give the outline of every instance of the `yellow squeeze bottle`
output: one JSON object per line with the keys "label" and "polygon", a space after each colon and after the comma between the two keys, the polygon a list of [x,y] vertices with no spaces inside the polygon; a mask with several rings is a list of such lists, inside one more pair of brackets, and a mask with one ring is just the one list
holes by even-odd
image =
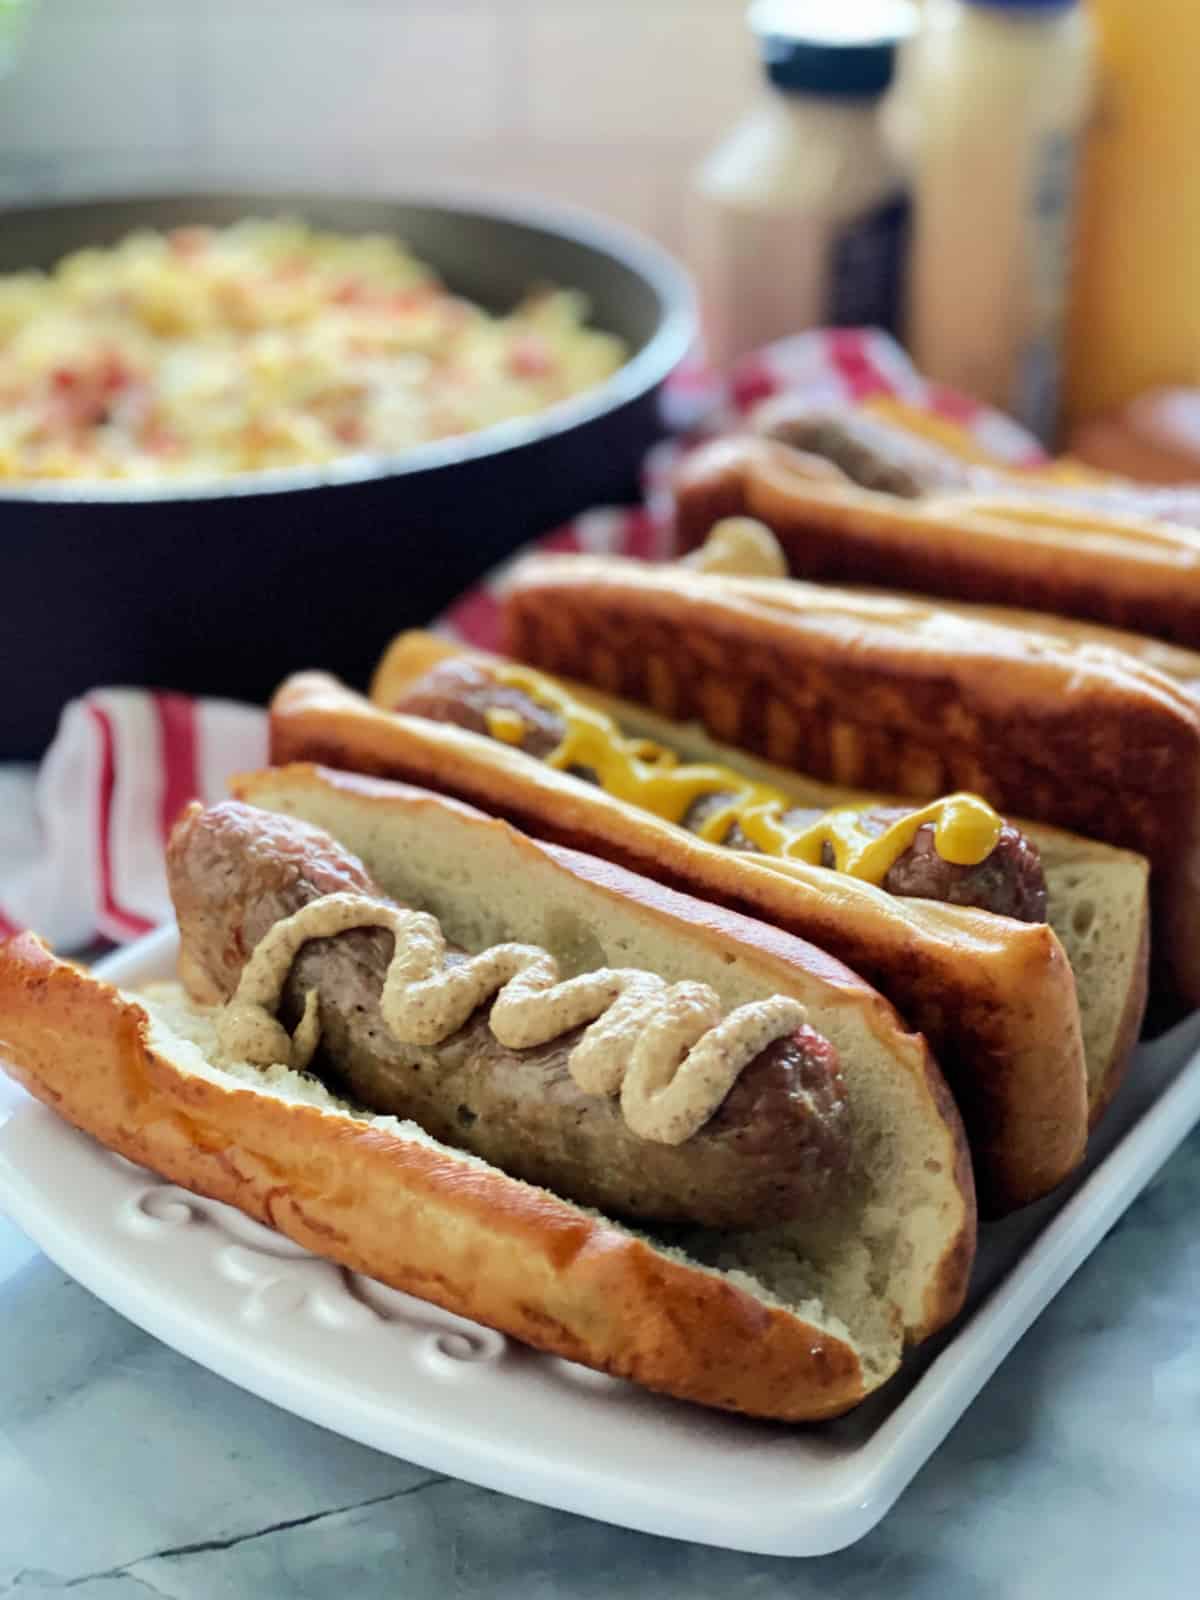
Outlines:
{"label": "yellow squeeze bottle", "polygon": [[1164,385],[1200,386],[1200,186],[1196,174],[1196,155],[1200,147],[1200,0],[1089,0],[1099,51],[1099,98],[1086,149],[1068,341],[1065,402],[1071,423],[1120,407],[1144,390]]}

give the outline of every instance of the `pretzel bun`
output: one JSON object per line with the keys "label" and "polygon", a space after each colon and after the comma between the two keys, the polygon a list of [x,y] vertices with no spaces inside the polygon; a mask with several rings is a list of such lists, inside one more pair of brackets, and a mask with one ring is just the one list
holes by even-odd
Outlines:
{"label": "pretzel bun", "polygon": [[695,1230],[666,1242],[624,1227],[431,1139],[414,1125],[344,1106],[314,1081],[283,1068],[216,1063],[214,1017],[172,984],[145,996],[124,993],[51,955],[33,935],[0,947],[0,1059],[8,1073],[57,1113],[125,1156],[194,1191],[231,1204],[318,1254],[564,1357],[701,1404],[790,1421],[831,1417],[853,1406],[897,1370],[904,1348],[942,1326],[961,1307],[974,1249],[976,1211],[959,1117],[922,1039],[904,1030],[886,1002],[835,961],[797,940],[570,851],[536,843],[476,811],[425,792],[302,766],[249,775],[235,786],[241,799],[322,825],[356,853],[386,894],[433,911],[454,940],[472,950],[509,938],[544,944],[568,972],[617,963],[711,983],[726,1005],[779,993],[797,998],[840,1053],[854,1121],[855,1162],[840,1201],[815,1221],[737,1234]]}
{"label": "pretzel bun", "polygon": [[[1046,828],[1032,830],[1046,869],[1052,926],[1018,922],[976,908],[897,897],[859,880],[796,861],[773,860],[723,848],[513,748],[464,728],[391,711],[411,684],[449,655],[495,664],[495,659],[426,634],[410,633],[396,639],[374,676],[372,704],[322,673],[297,674],[280,688],[271,707],[274,760],[313,759],[351,770],[434,784],[513,821],[532,834],[591,852],[812,940],[862,974],[926,1034],[964,1115],[984,1214],[1001,1215],[1048,1193],[1081,1161],[1090,1117],[1098,1118],[1116,1088],[1137,1035],[1146,993],[1147,871],[1141,858]],[[630,733],[676,750],[682,759],[728,766],[821,810],[862,798],[854,791],[824,785],[715,742],[694,725],[683,725],[569,682],[564,686]]]}
{"label": "pretzel bun", "polygon": [[[778,538],[793,577],[822,582],[871,584],[950,600],[1010,606],[1142,633],[1194,649],[1200,648],[1200,495],[1195,488],[1151,492],[1131,484],[1045,482],[1035,476],[974,470],[907,497],[813,470],[813,457],[774,438],[734,435],[707,443],[684,458],[674,478],[677,547],[682,553],[698,547],[722,517],[750,517],[762,521]],[[877,429],[884,425],[866,416],[856,425]]]}

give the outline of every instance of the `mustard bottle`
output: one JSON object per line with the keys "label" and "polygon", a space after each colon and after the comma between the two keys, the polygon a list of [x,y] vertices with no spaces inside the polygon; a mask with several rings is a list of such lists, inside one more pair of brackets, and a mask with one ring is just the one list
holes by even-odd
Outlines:
{"label": "mustard bottle", "polygon": [[1058,420],[1078,154],[1089,112],[1092,81],[1092,40],[1088,17],[1078,0],[926,0],[921,31],[905,54],[887,116],[897,147],[906,151],[912,172],[914,215],[908,286],[907,343],[924,374],[1003,409],[1048,441]]}
{"label": "mustard bottle", "polygon": [[1084,158],[1077,257],[1070,316],[1066,378],[1068,420],[1076,422],[1121,406],[1146,389],[1165,385],[1200,386],[1200,187],[1194,167],[1200,143],[1200,0],[1090,0],[1099,53],[1099,99]]}

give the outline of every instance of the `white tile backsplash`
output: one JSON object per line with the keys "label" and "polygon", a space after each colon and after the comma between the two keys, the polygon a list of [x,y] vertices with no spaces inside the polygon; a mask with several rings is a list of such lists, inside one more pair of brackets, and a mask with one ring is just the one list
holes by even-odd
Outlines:
{"label": "white tile backsplash", "polygon": [[499,31],[499,19],[487,10],[447,12],[404,5],[385,13],[332,13],[323,20],[299,20],[277,16],[214,20],[207,29],[205,70],[209,85],[207,138],[215,144],[270,143],[301,151],[330,144],[378,148],[381,157],[396,155],[405,138],[419,132],[429,136],[484,137],[498,126],[502,92],[494,67]]}
{"label": "white tile backsplash", "polygon": [[613,142],[702,139],[721,127],[745,102],[749,45],[741,19],[733,8],[665,3],[644,5],[636,10],[594,5],[539,6],[529,20],[530,110],[532,129],[546,139],[594,137],[600,128]]}
{"label": "white tile backsplash", "polygon": [[195,23],[186,13],[168,16],[148,15],[126,18],[122,27],[96,15],[103,7],[93,7],[90,20],[56,16],[53,3],[35,14],[22,51],[10,75],[0,80],[0,149],[7,153],[39,151],[93,151],[101,147],[131,150],[161,146],[179,148],[194,141],[195,128],[187,122],[193,101],[187,80],[188,59],[194,59],[198,37]]}
{"label": "white tile backsplash", "polygon": [[732,122],[751,95],[755,65],[740,0],[353,0],[41,0],[18,67],[0,83],[0,201],[35,195],[237,181],[297,188],[330,185],[383,193],[456,181],[544,194],[613,215],[678,247],[684,178],[695,158]]}

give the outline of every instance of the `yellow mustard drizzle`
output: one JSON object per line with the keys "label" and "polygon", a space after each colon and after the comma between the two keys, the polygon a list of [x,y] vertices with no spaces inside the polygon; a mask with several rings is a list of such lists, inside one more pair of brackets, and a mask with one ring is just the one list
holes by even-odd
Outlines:
{"label": "yellow mustard drizzle", "polygon": [[523,738],[526,730],[525,719],[516,711],[506,708],[489,708],[484,714],[490,736],[499,741],[519,746]]}
{"label": "yellow mustard drizzle", "polygon": [[[955,865],[977,865],[994,850],[1003,825],[1001,817],[980,797],[967,793],[953,793],[903,815],[874,836],[863,824],[863,807],[835,807],[807,826],[787,823],[784,815],[801,804],[776,788],[717,764],[681,763],[674,752],[647,739],[624,737],[611,717],[578,700],[534,670],[506,665],[495,669],[496,681],[521,691],[560,716],[566,730],[561,743],[543,759],[554,769],[589,768],[605,792],[679,825],[693,804],[707,795],[720,794],[728,797],[695,831],[709,842],[721,843],[735,823],[762,854],[821,865],[826,844],[832,850],[835,870],[878,885],[910,845],[922,824],[934,823],[934,847],[942,858]],[[508,713],[488,713],[488,727],[495,737],[504,738],[492,721]]]}

